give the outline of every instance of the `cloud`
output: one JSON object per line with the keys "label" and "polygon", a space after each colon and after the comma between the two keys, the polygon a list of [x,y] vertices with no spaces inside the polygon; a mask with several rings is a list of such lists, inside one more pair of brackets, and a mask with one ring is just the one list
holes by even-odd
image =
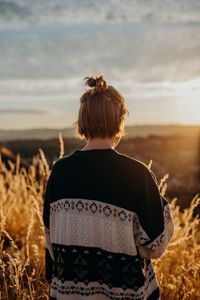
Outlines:
{"label": "cloud", "polygon": [[11,18],[11,20],[14,18],[20,19],[25,17],[26,18],[30,13],[28,7],[23,6],[13,1],[0,1],[0,18],[9,21]]}
{"label": "cloud", "polygon": [[146,22],[170,23],[177,22],[200,22],[200,0],[183,0],[179,1],[173,0],[154,0],[150,1],[140,0],[129,0],[125,1],[117,0],[103,0],[99,1],[87,0],[66,1],[60,0],[48,0],[28,1],[24,0],[6,1],[0,1],[0,22],[1,28],[8,28],[33,25],[45,25],[84,23],[110,23],[137,22],[135,23]]}
{"label": "cloud", "polygon": [[[1,1],[0,4],[0,13],[2,16],[9,15],[13,14],[18,15],[22,14],[24,10],[24,8],[20,6],[15,2],[11,1]],[[26,9],[25,10],[26,12]]]}
{"label": "cloud", "polygon": [[76,77],[75,78],[63,79],[20,79],[0,80],[0,97],[2,100],[4,96],[14,95],[14,96],[18,95],[23,96],[32,95],[41,97],[46,98],[46,97],[51,99],[56,97],[65,99],[67,98],[71,98],[77,95],[76,91],[81,90],[83,84],[80,78]]}
{"label": "cloud", "polygon": [[0,114],[5,114],[3,115],[8,114],[43,114],[47,112],[45,110],[31,109],[18,109],[12,108],[14,109],[0,109]]}

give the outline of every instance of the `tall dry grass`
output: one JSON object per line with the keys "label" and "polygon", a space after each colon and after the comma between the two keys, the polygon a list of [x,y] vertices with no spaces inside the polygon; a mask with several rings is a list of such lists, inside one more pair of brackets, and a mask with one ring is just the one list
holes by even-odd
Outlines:
{"label": "tall dry grass", "polygon": [[[45,187],[50,171],[48,163],[41,148],[38,155],[32,159],[32,163],[29,169],[20,168],[20,157],[18,156],[16,164],[9,162],[10,170],[0,161],[0,299],[12,300],[39,299],[48,299],[48,287],[45,281],[44,274],[44,235],[42,217],[43,196]],[[200,219],[193,217],[193,210],[199,202],[198,196],[191,201],[191,206],[182,213],[176,203],[176,199],[172,200],[171,204],[175,225],[175,232],[172,240],[167,250],[161,258],[154,261],[154,263],[161,289],[163,299],[171,300],[178,299],[182,300],[187,299],[200,299],[200,238],[199,234],[200,224]],[[166,182],[167,176],[161,180],[160,186],[161,193],[165,193],[167,186]],[[64,154],[62,139],[60,136],[61,149],[60,156]]]}

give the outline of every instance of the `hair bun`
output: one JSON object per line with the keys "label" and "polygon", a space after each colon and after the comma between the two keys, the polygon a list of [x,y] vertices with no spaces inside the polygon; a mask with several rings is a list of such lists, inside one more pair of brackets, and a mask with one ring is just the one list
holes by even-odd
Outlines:
{"label": "hair bun", "polygon": [[89,85],[87,86],[94,88],[94,92],[102,92],[106,90],[107,88],[108,87],[106,82],[103,76],[104,75],[102,75],[98,76],[86,77],[83,79],[86,80],[85,85]]}

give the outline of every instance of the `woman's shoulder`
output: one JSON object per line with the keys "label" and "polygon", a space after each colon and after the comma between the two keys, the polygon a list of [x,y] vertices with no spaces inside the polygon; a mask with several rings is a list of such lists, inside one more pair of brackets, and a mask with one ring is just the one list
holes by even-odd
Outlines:
{"label": "woman's shoulder", "polygon": [[72,161],[73,157],[73,151],[72,153],[65,155],[53,161],[52,167],[52,171],[54,171],[54,172],[66,166],[66,164],[70,163]]}
{"label": "woman's shoulder", "polygon": [[133,173],[138,175],[138,179],[145,180],[146,180],[153,183],[158,183],[157,180],[155,173],[152,171],[151,166],[151,161],[148,165],[141,161],[135,158],[130,156],[123,153],[118,152],[118,154],[121,160],[123,165],[124,165],[124,169],[126,169],[128,174],[134,172]]}
{"label": "woman's shoulder", "polygon": [[120,160],[122,161],[122,163],[126,164],[128,167],[128,165],[133,168],[135,169],[135,168],[142,171],[147,172],[151,171],[150,170],[149,166],[147,165],[143,162],[138,159],[135,158],[126,154],[116,151]]}

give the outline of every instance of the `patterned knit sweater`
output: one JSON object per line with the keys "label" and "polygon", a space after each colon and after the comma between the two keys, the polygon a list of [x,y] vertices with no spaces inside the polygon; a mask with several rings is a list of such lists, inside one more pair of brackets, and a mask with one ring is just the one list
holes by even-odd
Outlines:
{"label": "patterned knit sweater", "polygon": [[159,299],[159,288],[153,268],[151,259],[160,257],[166,248],[173,233],[173,224],[171,212],[169,205],[165,198],[160,195],[155,175],[141,162],[112,149],[93,149],[84,151],[76,150],[69,155],[57,160],[54,165],[46,187],[43,216],[46,238],[46,277],[50,285],[50,293],[51,299],[64,300],[129,300],[133,299],[142,300]]}

